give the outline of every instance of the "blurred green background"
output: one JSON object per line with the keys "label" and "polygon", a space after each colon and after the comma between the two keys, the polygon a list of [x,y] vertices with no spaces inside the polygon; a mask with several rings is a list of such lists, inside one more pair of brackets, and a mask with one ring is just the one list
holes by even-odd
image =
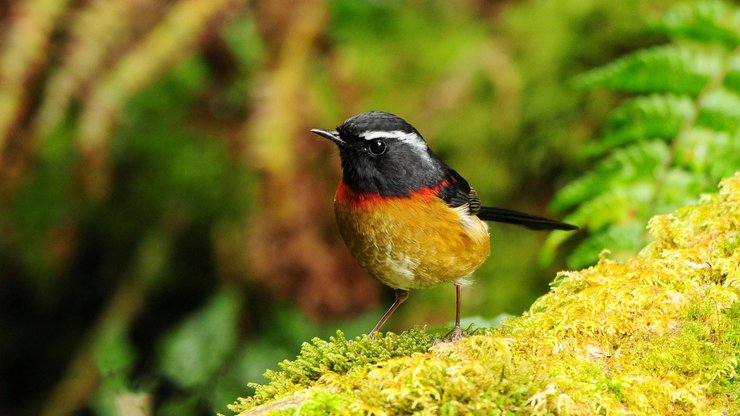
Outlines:
{"label": "blurred green background", "polygon": [[[510,0],[420,1],[362,0],[173,0],[168,2],[27,0],[0,3],[0,415],[130,414],[197,415],[221,411],[278,361],[295,355],[302,341],[342,329],[349,337],[368,331],[392,299],[392,292],[366,275],[348,254],[334,224],[331,199],[340,174],[338,156],[331,144],[308,133],[309,128],[333,128],[354,113],[375,109],[396,113],[414,124],[440,156],[469,180],[486,203],[545,215],[554,191],[585,168],[575,151],[593,137],[620,97],[604,91],[573,90],[572,77],[635,49],[664,41],[644,28],[673,2],[665,0]],[[537,254],[545,235],[506,225],[492,225],[492,257],[476,275],[476,285],[464,292],[463,315],[484,325],[503,313],[520,314],[544,291],[562,263],[547,270],[538,267]],[[414,293],[386,327],[397,332],[415,325],[445,326],[455,314],[452,285]]]}

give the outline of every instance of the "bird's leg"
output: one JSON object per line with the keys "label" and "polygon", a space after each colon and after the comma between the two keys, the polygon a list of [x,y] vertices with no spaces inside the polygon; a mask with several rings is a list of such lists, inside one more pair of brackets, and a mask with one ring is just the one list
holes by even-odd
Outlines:
{"label": "bird's leg", "polygon": [[407,299],[409,295],[409,290],[397,289],[395,291],[395,301],[385,313],[369,334],[370,339],[374,339],[375,334],[379,331],[388,319],[401,304]]}
{"label": "bird's leg", "polygon": [[461,309],[462,287],[460,284],[455,284],[456,292],[456,308],[455,325],[452,331],[447,339],[450,341],[456,341],[460,339],[465,335],[460,325],[461,317]]}

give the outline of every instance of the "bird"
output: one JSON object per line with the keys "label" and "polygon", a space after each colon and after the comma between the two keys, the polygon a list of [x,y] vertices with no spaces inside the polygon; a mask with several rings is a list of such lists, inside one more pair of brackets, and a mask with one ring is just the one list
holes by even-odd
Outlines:
{"label": "bird", "polygon": [[456,341],[465,335],[460,325],[462,287],[469,285],[472,273],[482,265],[491,252],[487,221],[513,224],[536,230],[577,230],[577,226],[542,217],[508,209],[484,206],[474,188],[457,172],[435,155],[417,129],[401,117],[382,111],[368,111],[351,116],[334,130],[310,129],[313,133],[334,143],[339,151],[342,173],[334,198],[334,211],[339,231],[347,247],[360,266],[379,281],[395,290],[395,300],[368,335],[373,339],[397,308],[408,298],[410,290],[428,288],[447,283],[454,284],[456,291],[455,325],[447,339]]}

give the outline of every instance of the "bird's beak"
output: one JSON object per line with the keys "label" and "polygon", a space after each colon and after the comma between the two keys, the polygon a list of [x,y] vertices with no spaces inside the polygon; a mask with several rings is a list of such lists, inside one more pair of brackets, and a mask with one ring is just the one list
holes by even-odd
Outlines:
{"label": "bird's beak", "polygon": [[311,129],[310,131],[316,134],[333,142],[339,146],[343,146],[347,143],[342,140],[339,136],[338,132],[334,131],[328,131],[317,129]]}

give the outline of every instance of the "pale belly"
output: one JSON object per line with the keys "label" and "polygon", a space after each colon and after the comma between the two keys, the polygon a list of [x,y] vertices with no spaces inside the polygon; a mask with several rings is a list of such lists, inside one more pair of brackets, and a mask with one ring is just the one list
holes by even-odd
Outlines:
{"label": "pale belly", "polygon": [[491,252],[487,225],[476,217],[464,214],[463,209],[451,210],[440,200],[433,202],[395,199],[368,207],[355,207],[335,200],[335,211],[341,234],[350,251],[360,265],[372,275],[388,286],[399,289],[427,288],[444,283],[461,282],[482,265]]}

